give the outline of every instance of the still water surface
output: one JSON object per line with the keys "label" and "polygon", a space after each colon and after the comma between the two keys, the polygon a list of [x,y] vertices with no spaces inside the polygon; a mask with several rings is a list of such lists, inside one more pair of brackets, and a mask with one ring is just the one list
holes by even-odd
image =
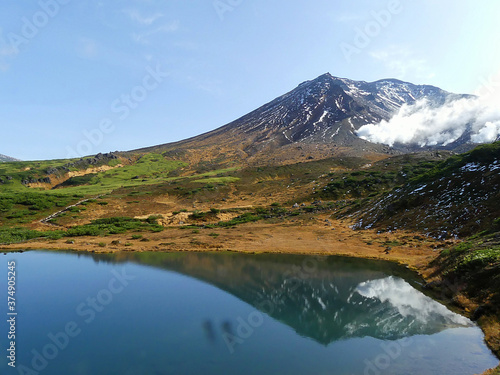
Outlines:
{"label": "still water surface", "polygon": [[[1,374],[95,375],[182,374],[285,374],[290,375],[341,374],[419,374],[476,374],[499,363],[484,344],[482,333],[471,321],[452,312],[419,291],[419,280],[410,271],[390,263],[338,257],[321,258],[289,255],[248,255],[229,253],[160,253],[86,254],[34,251],[2,255],[0,278],[7,280],[7,261],[15,260],[17,268],[17,305],[16,370],[9,368],[5,354],[0,359]],[[0,292],[0,300],[7,301],[7,292],[4,286]],[[6,321],[2,319],[1,332],[7,332]]]}

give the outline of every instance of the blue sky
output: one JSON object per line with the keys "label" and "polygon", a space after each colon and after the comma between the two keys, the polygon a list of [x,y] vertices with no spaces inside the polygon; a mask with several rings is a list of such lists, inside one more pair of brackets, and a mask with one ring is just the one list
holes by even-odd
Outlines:
{"label": "blue sky", "polygon": [[118,150],[127,150],[179,140],[211,130],[237,118],[297,86],[326,72],[337,76],[369,81],[390,77],[421,84],[432,84],[452,92],[473,93],[500,71],[500,36],[497,17],[500,13],[500,2],[493,0],[474,2],[466,0],[384,0],[333,1],[329,0],[291,1],[277,0],[127,0],[42,0],[38,1],[3,1],[0,6],[0,153],[26,160],[62,158]]}

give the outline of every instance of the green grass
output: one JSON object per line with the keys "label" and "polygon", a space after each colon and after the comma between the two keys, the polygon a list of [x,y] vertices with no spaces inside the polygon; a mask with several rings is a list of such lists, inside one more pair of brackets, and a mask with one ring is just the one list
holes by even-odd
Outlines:
{"label": "green grass", "polygon": [[383,192],[391,189],[402,184],[412,176],[433,167],[434,163],[427,162],[416,166],[404,166],[399,173],[392,171],[380,171],[374,170],[362,171],[358,171],[347,173],[337,173],[331,175],[331,181],[319,191],[319,198],[340,199],[350,197],[374,197]]}
{"label": "green grass", "polygon": [[473,243],[472,243],[468,241],[465,241],[455,246],[451,249],[452,252],[456,252],[458,253],[467,251],[473,248]]}
{"label": "green grass", "polygon": [[[95,167],[104,165],[115,166],[121,162],[117,159],[103,158],[98,159],[91,156],[89,157],[74,159],[65,159],[42,161],[9,162],[0,164],[0,192],[24,192],[27,188],[21,183],[26,180],[37,180],[46,178],[50,175],[64,176],[67,172],[84,170],[90,167]],[[85,176],[81,177],[74,177],[67,185],[73,184],[78,185],[84,183],[82,180],[90,178]]]}
{"label": "green grass", "polygon": [[[0,243],[5,244],[19,243],[37,238],[59,239],[65,237],[96,236],[105,236],[115,234],[120,234],[132,231],[139,232],[159,232],[165,229],[157,223],[157,218],[152,216],[147,219],[143,220],[126,217],[116,217],[93,220],[91,223],[72,227],[65,231],[61,230],[49,231],[39,231],[18,227],[0,227]],[[135,234],[131,237],[134,239],[141,239],[142,235]]]}
{"label": "green grass", "polygon": [[64,232],[60,231],[46,231],[44,232],[27,229],[27,228],[16,227],[14,228],[0,228],[0,243],[5,244],[18,243],[38,238],[44,238],[57,239],[62,238]]}
{"label": "green grass", "polygon": [[52,193],[36,191],[30,191],[26,189],[27,191],[16,193],[0,193],[0,222],[5,225],[5,223],[14,224],[26,223],[46,216],[47,212],[54,212],[77,202],[83,198],[79,195],[73,195]]}
{"label": "green grass", "polygon": [[264,219],[263,215],[259,215],[254,213],[245,213],[239,216],[228,221],[220,222],[216,226],[223,227],[230,227],[242,224],[247,223],[255,222]]}
{"label": "green grass", "polygon": [[[27,189],[21,182],[24,180],[33,178],[36,179],[47,177],[47,171],[51,169],[60,167],[77,160],[65,159],[60,160],[40,161],[30,161],[14,162],[0,163],[0,178],[3,182],[0,186],[0,192],[23,192]],[[70,168],[70,170],[77,170],[74,168]]]}
{"label": "green grass", "polygon": [[467,240],[447,249],[443,250],[440,255],[441,262],[445,265],[446,273],[450,274],[454,274],[462,277],[466,275],[472,276],[472,273],[478,270],[483,270],[492,265],[500,266],[500,233],[497,231],[496,224],[493,224],[490,230],[486,230],[469,237]]}
{"label": "green grass", "polygon": [[[263,207],[257,207],[238,216],[228,221],[221,221],[215,224],[193,225],[187,225],[180,228],[185,229],[191,229],[195,230],[201,227],[204,228],[215,228],[220,227],[224,228],[231,227],[242,224],[254,222],[267,219],[280,218],[297,215],[297,211],[290,211],[284,208],[275,206]],[[199,220],[209,218],[215,218],[218,210],[212,209],[206,212],[195,211],[190,216],[191,219]],[[215,237],[216,233],[208,234]]]}
{"label": "green grass", "polygon": [[169,177],[169,173],[174,171],[187,165],[186,163],[179,161],[166,160],[162,155],[156,154],[148,154],[143,156],[133,164],[117,168],[96,174],[71,179],[65,182],[67,186],[62,190],[68,193],[78,193],[86,195],[91,195],[107,193],[120,188],[127,187],[139,187],[157,184],[177,178]]}
{"label": "green grass", "polygon": [[[178,161],[167,160],[161,154],[146,154],[132,165],[114,169],[101,173],[94,179],[93,183],[105,187],[112,188],[116,188],[124,186],[138,186],[158,183],[159,180],[164,180],[168,178],[168,174],[173,171],[187,165],[186,163]],[[145,179],[148,181],[143,181]]]}
{"label": "green grass", "polygon": [[[78,170],[78,164],[88,168],[89,165],[76,159],[72,160],[60,160],[33,162],[22,162],[0,163],[0,226],[12,226],[31,222],[45,217],[84,198],[105,195],[123,187],[141,188],[141,190],[133,193],[138,195],[145,194],[152,194],[144,186],[163,183],[169,179],[169,173],[187,165],[183,162],[168,160],[158,154],[148,154],[140,158],[134,164],[98,173],[71,178],[62,184],[60,189],[44,190],[26,187],[20,182],[24,180],[46,178],[49,173],[63,175],[69,170]],[[115,165],[119,163],[119,159],[105,160],[101,164]],[[70,209],[75,213],[81,212],[85,207],[79,206]],[[96,203],[104,206],[109,203],[100,201]]]}
{"label": "green grass", "polygon": [[458,269],[462,270],[465,268],[470,268],[487,265],[496,262],[500,260],[500,247],[496,248],[482,249],[470,252],[465,255],[461,260],[458,266]]}
{"label": "green grass", "polygon": [[[95,195],[109,192],[118,188],[125,187],[149,185],[172,179],[168,174],[187,165],[185,162],[168,160],[159,154],[148,154],[139,158],[135,163],[103,172],[70,178],[61,185],[64,189],[54,190],[59,194],[73,195],[71,194]],[[0,185],[0,192],[23,192],[29,189],[22,185],[21,181],[32,178],[37,179],[47,177],[47,171],[62,167],[69,163],[75,163],[77,160],[54,160],[39,162],[23,162],[1,163],[0,168],[0,179],[5,182]],[[119,162],[115,159],[107,162],[107,165],[114,166]],[[78,168],[68,168],[72,170]],[[29,168],[31,170],[23,170]]]}

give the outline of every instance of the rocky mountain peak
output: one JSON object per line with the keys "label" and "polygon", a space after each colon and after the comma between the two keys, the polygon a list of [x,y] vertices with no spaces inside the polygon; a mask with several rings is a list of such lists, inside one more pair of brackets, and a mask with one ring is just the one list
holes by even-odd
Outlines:
{"label": "rocky mountain peak", "polygon": [[0,154],[0,162],[6,162],[19,161],[19,160],[2,154]]}
{"label": "rocky mountain peak", "polygon": [[[427,85],[418,85],[394,79],[384,79],[373,82],[359,81],[336,77],[328,72],[314,79],[299,84],[296,88],[232,122],[213,131],[182,141],[156,147],[161,149],[177,153],[187,149],[191,151],[203,148],[203,153],[215,157],[222,149],[226,155],[247,159],[269,157],[278,160],[274,155],[281,153],[280,158],[297,160],[295,155],[299,154],[307,158],[307,153],[320,157],[327,157],[334,154],[340,149],[344,150],[349,149],[352,154],[367,153],[383,153],[392,152],[388,146],[369,142],[357,137],[357,130],[364,125],[375,124],[391,119],[404,104],[410,105],[421,99],[427,99],[430,104],[440,105],[454,95],[439,88]],[[299,151],[305,148],[309,151]]]}

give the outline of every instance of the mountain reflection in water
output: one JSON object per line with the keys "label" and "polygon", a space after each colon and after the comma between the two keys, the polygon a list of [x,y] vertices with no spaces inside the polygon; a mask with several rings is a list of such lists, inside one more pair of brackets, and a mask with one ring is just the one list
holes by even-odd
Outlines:
{"label": "mountain reflection in water", "polygon": [[[343,339],[368,336],[379,339],[393,340],[414,335],[429,335],[454,327],[465,327],[473,325],[468,319],[452,312],[413,287],[410,283],[417,285],[415,275],[400,266],[388,262],[335,257],[312,257],[293,255],[214,253],[126,253],[110,255],[92,255],[95,261],[123,262],[127,261],[156,267],[172,271],[201,280],[229,293],[295,330],[299,335],[310,338],[324,345]],[[209,337],[213,335],[211,323],[207,321],[203,327]]]}
{"label": "mountain reflection in water", "polygon": [[[416,334],[428,334],[438,332],[447,328],[472,326],[472,322],[468,319],[451,311],[414,288],[407,282],[400,278],[391,276],[384,278],[360,283],[356,288],[354,293],[348,301],[353,302],[357,300],[356,293],[361,297],[363,306],[369,307],[372,312],[372,320],[371,325],[376,325],[378,335],[382,337],[409,336]],[[358,328],[354,326],[354,331]]]}

